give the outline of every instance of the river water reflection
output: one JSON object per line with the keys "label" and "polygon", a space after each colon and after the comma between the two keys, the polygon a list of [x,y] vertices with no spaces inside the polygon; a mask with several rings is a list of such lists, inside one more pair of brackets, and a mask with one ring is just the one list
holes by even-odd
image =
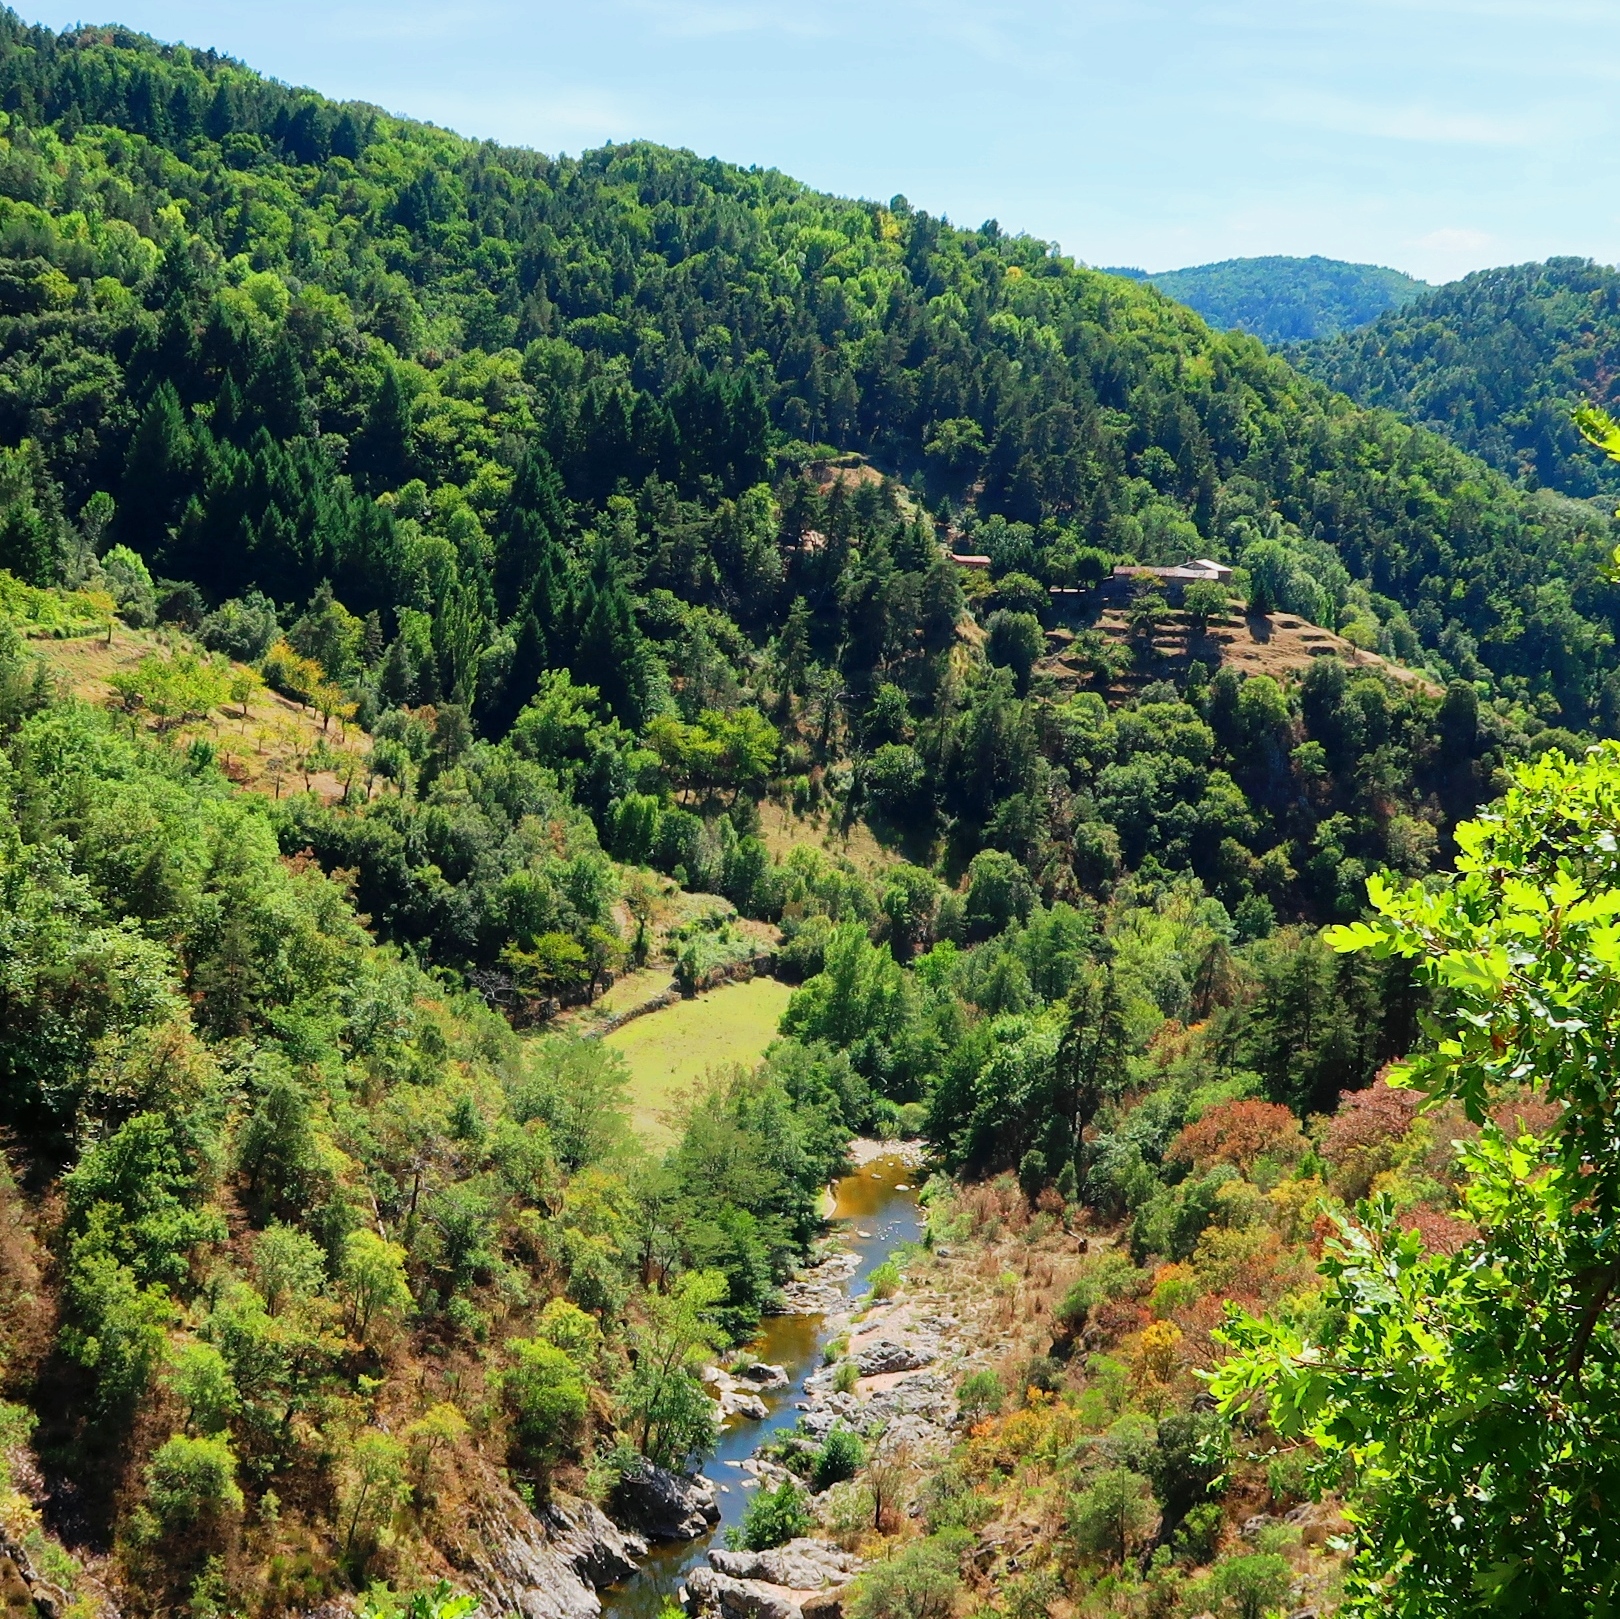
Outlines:
{"label": "river water reflection", "polygon": [[[605,1619],[654,1619],[667,1599],[673,1601],[687,1573],[703,1561],[710,1546],[723,1543],[725,1530],[740,1523],[753,1491],[742,1486],[749,1476],[733,1464],[747,1459],[772,1432],[793,1427],[800,1415],[796,1403],[804,1399],[804,1379],[819,1367],[832,1332],[824,1315],[768,1317],[750,1351],[759,1360],[785,1367],[790,1385],[762,1395],[769,1412],[764,1420],[731,1419],[703,1472],[720,1486],[721,1520],[711,1533],[694,1541],[655,1546],[634,1578],[600,1593]],[[860,1263],[847,1284],[852,1299],[866,1292],[869,1275],[900,1245],[918,1240],[922,1230],[914,1183],[916,1171],[899,1157],[888,1156],[869,1162],[835,1184],[832,1218]]]}

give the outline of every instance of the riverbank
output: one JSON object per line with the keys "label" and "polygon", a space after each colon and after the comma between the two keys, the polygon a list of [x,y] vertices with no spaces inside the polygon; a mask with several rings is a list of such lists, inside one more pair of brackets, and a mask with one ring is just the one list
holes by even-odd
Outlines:
{"label": "riverbank", "polygon": [[709,1560],[711,1550],[724,1559],[725,1534],[741,1525],[750,1498],[771,1466],[759,1453],[795,1430],[806,1412],[818,1409],[822,1399],[812,1380],[826,1368],[828,1344],[848,1328],[871,1273],[923,1234],[913,1154],[863,1152],[860,1165],[838,1182],[831,1217],[835,1225],[807,1268],[783,1289],[782,1313],[766,1318],[759,1337],[730,1364],[747,1375],[711,1367],[708,1382],[723,1398],[726,1425],[702,1476],[715,1489],[720,1515],[706,1533],[687,1541],[653,1546],[632,1578],[601,1592],[604,1619],[655,1619],[668,1603],[678,1600],[695,1570],[720,1572]]}

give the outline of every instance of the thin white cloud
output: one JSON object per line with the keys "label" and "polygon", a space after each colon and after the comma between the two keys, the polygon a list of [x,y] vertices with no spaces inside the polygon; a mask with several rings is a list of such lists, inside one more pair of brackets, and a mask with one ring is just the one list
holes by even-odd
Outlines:
{"label": "thin white cloud", "polygon": [[1264,110],[1273,120],[1322,129],[1333,133],[1386,140],[1433,144],[1490,147],[1523,147],[1535,144],[1547,133],[1538,121],[1522,116],[1504,116],[1411,103],[1396,105],[1360,100],[1348,96],[1325,93],[1290,92],[1273,98]]}

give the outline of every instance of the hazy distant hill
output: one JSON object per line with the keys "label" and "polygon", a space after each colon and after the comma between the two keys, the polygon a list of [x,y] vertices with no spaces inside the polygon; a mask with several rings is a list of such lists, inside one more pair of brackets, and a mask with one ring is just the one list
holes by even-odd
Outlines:
{"label": "hazy distant hill", "polygon": [[1512,476],[1578,496],[1620,489],[1620,470],[1584,445],[1571,424],[1571,409],[1580,400],[1615,406],[1620,365],[1620,271],[1582,259],[1565,258],[1482,271],[1428,292],[1363,329],[1318,342],[1295,357],[1305,370],[1365,404],[1383,405],[1444,434]]}
{"label": "hazy distant hill", "polygon": [[1369,323],[1424,291],[1428,285],[1393,269],[1316,257],[1302,258],[1273,256],[1237,259],[1154,274],[1127,269],[1112,272],[1150,282],[1221,329],[1242,328],[1272,345],[1320,339]]}

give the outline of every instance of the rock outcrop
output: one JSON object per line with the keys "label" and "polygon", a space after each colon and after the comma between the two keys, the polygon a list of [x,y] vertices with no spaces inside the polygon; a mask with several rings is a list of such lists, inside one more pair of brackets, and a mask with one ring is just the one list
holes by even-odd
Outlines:
{"label": "rock outcrop", "polygon": [[69,1609],[69,1599],[67,1593],[43,1576],[32,1562],[26,1549],[0,1525],[0,1612],[26,1612],[29,1605],[41,1619],[57,1619]]}
{"label": "rock outcrop", "polygon": [[610,1513],[617,1524],[654,1541],[690,1540],[705,1533],[721,1516],[715,1486],[706,1479],[679,1476],[640,1458],[634,1466],[626,1470],[610,1498]]}
{"label": "rock outcrop", "polygon": [[710,1551],[708,1560],[719,1571],[734,1578],[760,1581],[797,1590],[807,1590],[848,1583],[860,1566],[858,1559],[829,1542],[808,1538],[798,1538],[778,1547],[763,1551]]}
{"label": "rock outcrop", "polygon": [[596,1619],[602,1609],[596,1590],[631,1576],[649,1547],[641,1536],[619,1529],[599,1508],[584,1500],[557,1494],[531,1514],[512,1492],[504,1492],[486,1510],[473,1514],[465,1526],[465,1539],[446,1549],[489,1615],[522,1615],[526,1619]]}
{"label": "rock outcrop", "polygon": [[916,1345],[897,1343],[888,1339],[879,1339],[859,1351],[854,1358],[860,1376],[867,1377],[917,1370],[930,1363],[934,1356]]}
{"label": "rock outcrop", "polygon": [[859,1561],[828,1542],[802,1538],[765,1552],[709,1552],[710,1567],[693,1569],[684,1588],[683,1601],[688,1612],[703,1619],[842,1619],[842,1589],[860,1569]]}

